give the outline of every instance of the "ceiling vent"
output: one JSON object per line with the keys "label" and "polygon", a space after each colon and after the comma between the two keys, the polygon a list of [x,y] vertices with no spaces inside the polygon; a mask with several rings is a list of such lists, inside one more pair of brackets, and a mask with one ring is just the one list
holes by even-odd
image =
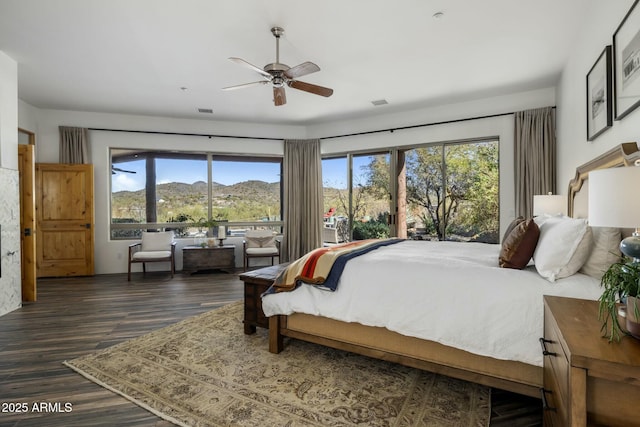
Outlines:
{"label": "ceiling vent", "polygon": [[213,110],[209,108],[198,108],[198,112],[200,113],[213,114]]}
{"label": "ceiling vent", "polygon": [[388,104],[387,100],[383,99],[379,99],[381,100],[375,100],[370,102],[375,106],[387,105]]}

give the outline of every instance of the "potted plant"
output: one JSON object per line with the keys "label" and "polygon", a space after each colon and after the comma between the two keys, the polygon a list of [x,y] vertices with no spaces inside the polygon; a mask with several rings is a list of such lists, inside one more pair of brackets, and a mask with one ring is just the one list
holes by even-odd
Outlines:
{"label": "potted plant", "polygon": [[[640,340],[640,301],[639,297],[640,283],[640,263],[630,261],[626,259],[622,259],[609,267],[602,277],[601,284],[604,290],[599,300],[599,317],[603,322],[602,331],[608,336],[610,341],[619,341],[622,335],[628,333]],[[626,331],[620,326],[619,312],[624,313]]]}
{"label": "potted plant", "polygon": [[[195,223],[198,228],[198,232],[195,236],[195,245],[199,246],[204,248],[212,245],[207,241],[208,232],[213,229],[213,227],[217,226],[217,221],[213,219],[200,218],[197,223]],[[209,235],[213,237],[213,234]],[[213,231],[210,232],[213,233]]]}
{"label": "potted plant", "polygon": [[209,219],[201,218],[198,221],[197,225],[200,230],[203,229],[209,230],[218,225],[217,221],[213,219]]}

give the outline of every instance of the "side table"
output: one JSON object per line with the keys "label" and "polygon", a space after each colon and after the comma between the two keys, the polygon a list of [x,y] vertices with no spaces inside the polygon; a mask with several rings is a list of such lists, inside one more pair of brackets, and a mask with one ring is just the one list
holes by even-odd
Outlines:
{"label": "side table", "polygon": [[620,342],[610,342],[601,335],[600,329],[602,324],[598,317],[598,302],[586,300],[553,296],[544,296],[544,337],[541,341],[544,358],[544,388],[541,396],[543,401],[545,426],[640,426],[637,414],[637,403],[640,399],[640,340],[625,335]]}
{"label": "side table", "polygon": [[223,246],[206,247],[194,246],[186,246],[182,249],[183,259],[183,272],[192,273],[201,270],[212,270],[217,269],[225,271],[229,273],[233,273],[235,266],[235,245],[225,245]]}
{"label": "side table", "polygon": [[239,275],[240,280],[244,281],[244,334],[252,334],[256,332],[256,325],[265,328],[269,329],[269,320],[264,314],[262,306],[261,294],[265,292],[273,283],[278,274],[288,265],[288,262],[246,272]]}

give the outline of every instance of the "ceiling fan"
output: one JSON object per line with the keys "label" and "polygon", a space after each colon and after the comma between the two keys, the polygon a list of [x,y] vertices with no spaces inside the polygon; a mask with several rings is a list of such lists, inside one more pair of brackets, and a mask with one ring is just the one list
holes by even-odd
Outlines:
{"label": "ceiling fan", "polygon": [[296,80],[299,77],[304,76],[321,70],[317,65],[311,62],[305,62],[293,67],[288,66],[279,62],[279,40],[284,31],[281,27],[274,27],[270,30],[276,39],[276,62],[265,65],[262,69],[240,58],[234,57],[228,58],[234,62],[254,70],[262,76],[264,80],[222,88],[225,90],[231,90],[253,86],[271,84],[273,88],[273,99],[275,106],[286,105],[285,85],[295,89],[326,97],[330,96],[334,93],[332,89]]}

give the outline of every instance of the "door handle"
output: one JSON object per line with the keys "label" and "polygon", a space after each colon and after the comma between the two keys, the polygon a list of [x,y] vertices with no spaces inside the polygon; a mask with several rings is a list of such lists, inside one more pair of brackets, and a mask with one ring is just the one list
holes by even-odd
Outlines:
{"label": "door handle", "polygon": [[91,225],[90,223],[86,223],[85,226],[86,229],[91,229]]}

